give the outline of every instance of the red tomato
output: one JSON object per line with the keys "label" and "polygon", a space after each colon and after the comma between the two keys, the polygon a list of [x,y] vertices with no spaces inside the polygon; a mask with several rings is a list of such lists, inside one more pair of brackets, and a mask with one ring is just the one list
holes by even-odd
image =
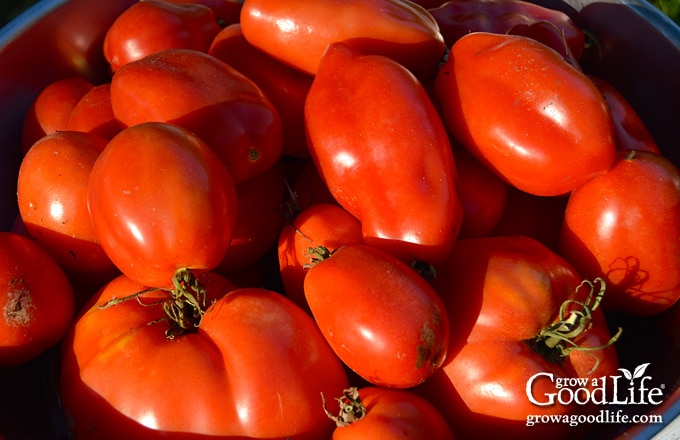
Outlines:
{"label": "red tomato", "polygon": [[414,76],[401,65],[386,57],[377,55],[363,56],[344,43],[333,43],[327,50],[306,100],[305,113],[309,148],[318,170],[335,199],[361,222],[365,242],[389,252],[408,262],[417,259],[435,265],[445,260],[460,229],[463,211],[457,189],[457,175],[451,147],[444,125],[423,87]]}
{"label": "red tomato", "polygon": [[545,45],[526,37],[476,32],[464,36],[453,45],[449,58],[437,75],[435,87],[442,109],[443,119],[454,136],[483,163],[515,187],[531,194],[546,196],[565,194],[592,177],[607,170],[614,160],[615,149],[611,116],[602,95],[586,76]]}
{"label": "red tomato", "polygon": [[184,48],[207,52],[211,42],[220,29],[212,9],[208,7],[197,3],[178,4],[162,1],[148,0],[134,3],[114,21],[107,31],[103,44],[103,54],[114,72],[127,63],[138,60],[147,55],[169,48]]}
{"label": "red tomato", "polygon": [[106,83],[94,87],[87,92],[75,106],[68,121],[67,126],[67,130],[86,132],[96,134],[110,140],[123,129],[124,125],[115,118],[111,104],[110,83]]}
{"label": "red tomato", "polygon": [[340,407],[338,416],[328,415],[335,421],[337,426],[332,435],[331,440],[359,440],[392,439],[402,438],[412,440],[454,440],[453,435],[443,416],[427,401],[411,391],[374,387],[365,387],[360,389],[352,388],[345,390],[342,397],[337,399]]}
{"label": "red tomato", "polygon": [[613,86],[604,80],[596,77],[590,76],[590,78],[602,94],[608,105],[613,121],[615,139],[617,148],[623,150],[649,151],[655,153],[660,154],[659,148],[644,123],[635,110],[622,94]]}
{"label": "red tomato", "polygon": [[377,0],[369,2],[357,0],[297,0],[293,2],[276,2],[264,0],[250,0],[244,3],[241,15],[241,23],[245,37],[253,45],[301,71],[315,75],[323,54],[329,44],[343,41],[365,54],[378,54],[392,58],[408,68],[421,79],[427,79],[433,76],[445,49],[445,44],[436,22],[424,8],[410,2],[398,0]]}
{"label": "red tomato", "polygon": [[289,196],[286,202],[290,211],[290,217],[293,218],[298,212],[315,204],[321,203],[338,204],[328,188],[311,158],[303,158],[299,160],[295,159],[287,162],[288,166],[286,174]]}
{"label": "red tomato", "polygon": [[204,5],[212,9],[220,25],[225,26],[238,22],[243,3],[243,0],[160,0],[168,3],[181,4],[194,3]]}
{"label": "red tomato", "polygon": [[71,285],[67,277],[55,260],[40,246],[28,238],[9,232],[0,232],[0,301],[0,309],[2,316],[0,320],[0,366],[18,365],[32,360],[49,348],[55,345],[63,338],[72,322],[74,311],[74,297]]}
{"label": "red tomato", "polygon": [[622,311],[635,315],[652,315],[669,308],[680,296],[680,171],[667,159],[650,152],[621,151],[610,171],[592,179],[573,191],[568,201],[560,241],[560,252],[585,277],[601,276],[606,279],[610,291],[603,304],[607,309]]}
{"label": "red tomato", "polygon": [[319,327],[333,349],[343,362],[360,376],[375,385],[399,388],[407,388],[422,383],[440,367],[444,359],[449,336],[449,320],[443,304],[433,289],[415,270],[389,254],[367,245],[346,245],[336,250],[328,257],[314,264],[304,278],[304,290],[308,305]]}
{"label": "red tomato", "polygon": [[168,291],[150,290],[132,299],[106,307],[109,300],[137,294],[146,287],[122,276],[107,284],[88,304],[63,343],[60,388],[65,411],[72,423],[71,432],[77,439],[195,439],[216,438],[321,439],[330,436],[333,424],[325,417],[319,393],[340,393],[347,385],[347,378],[342,365],[330,349],[312,319],[281,294],[260,289],[231,290],[231,283],[211,272],[197,279],[204,286],[199,286],[189,277],[177,284],[189,293],[175,296],[197,306],[186,311],[191,317],[184,332],[176,334],[177,325],[168,326],[165,322],[150,323],[165,317],[164,308],[176,305]]}
{"label": "red tomato", "polygon": [[149,121],[166,122],[177,124],[193,132],[213,148],[229,169],[235,182],[240,183],[269,169],[280,157],[282,149],[282,132],[281,121],[275,108],[255,83],[225,63],[212,56],[197,51],[184,49],[168,49],[148,56],[138,61],[128,64],[115,73],[111,85],[111,97],[114,114],[120,121],[129,126]]}
{"label": "red tomato", "polygon": [[92,167],[107,143],[106,139],[93,134],[70,131],[60,131],[44,137],[33,145],[24,157],[19,170],[17,185],[17,197],[19,210],[24,226],[31,237],[49,252],[68,274],[80,280],[102,285],[117,274],[116,269],[100,244],[88,211],[87,190]]}
{"label": "red tomato", "polygon": [[80,77],[70,77],[53,82],[45,87],[39,94],[29,109],[25,117],[22,130],[22,149],[24,153],[37,141],[44,136],[62,130],[67,130],[69,119],[74,108],[81,99],[94,85]]}
{"label": "red tomato", "polygon": [[[523,236],[473,238],[457,241],[450,258],[432,283],[446,305],[451,325],[450,344],[445,362],[422,387],[419,391],[441,411],[456,435],[462,438],[484,438],[525,439],[564,438],[569,427],[564,424],[546,424],[542,426],[527,426],[527,415],[567,415],[594,410],[588,405],[563,405],[556,401],[554,405],[542,406],[533,404],[528,398],[527,385],[537,401],[545,401],[545,393],[556,392],[556,385],[543,376],[533,384],[530,377],[538,373],[550,373],[555,378],[584,377],[591,388],[591,378],[618,374],[618,359],[613,345],[589,352],[575,349],[563,340],[552,349],[548,348],[553,336],[543,332],[555,324],[564,337],[580,323],[590,330],[578,332],[570,338],[576,346],[599,347],[609,344],[611,338],[602,310],[595,306],[596,295],[587,302],[588,284],[578,288],[582,278],[565,260],[536,241]],[[571,326],[561,327],[568,317],[578,320]],[[595,293],[601,288],[598,282],[594,284]],[[559,309],[568,300],[565,310]],[[540,340],[541,333],[549,338]]]}
{"label": "red tomato", "polygon": [[178,268],[190,268],[199,271],[212,270],[224,257],[230,242],[236,219],[237,200],[235,186],[225,166],[208,146],[192,133],[180,127],[164,123],[150,122],[129,127],[112,139],[94,164],[88,186],[88,204],[94,228],[105,251],[120,270],[132,279],[145,285],[167,287]]}
{"label": "red tomato", "polygon": [[283,154],[296,157],[308,157],[309,153],[306,144],[304,124],[304,104],[307,94],[312,82],[312,77],[290,67],[282,63],[251,45],[245,38],[241,30],[240,24],[234,24],[223,29],[215,38],[208,53],[227,63],[254,81],[271,101],[281,117],[283,129]]}
{"label": "red tomato", "polygon": [[284,289],[286,295],[303,308],[308,310],[304,292],[304,279],[307,272],[312,263],[312,256],[308,250],[322,246],[332,251],[346,245],[359,244],[363,242],[360,222],[340,206],[334,204],[321,203],[310,206],[297,214],[292,222],[284,227],[280,234],[278,242],[278,256],[279,268]]}

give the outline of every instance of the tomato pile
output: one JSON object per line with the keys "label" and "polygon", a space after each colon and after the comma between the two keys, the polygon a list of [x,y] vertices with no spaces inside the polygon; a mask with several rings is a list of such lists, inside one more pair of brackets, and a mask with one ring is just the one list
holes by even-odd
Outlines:
{"label": "tomato pile", "polygon": [[[76,439],[190,439],[209,438],[318,439],[584,438],[589,427],[556,423],[528,427],[527,416],[591,416],[602,408],[563,402],[537,407],[527,397],[529,379],[539,373],[587,381],[618,374],[622,357],[618,343],[629,335],[611,317],[651,319],[671,310],[680,296],[680,170],[664,156],[633,107],[611,84],[584,71],[579,63],[586,48],[597,44],[564,13],[517,0],[400,1],[140,0],[120,15],[106,32],[101,51],[110,68],[110,80],[97,85],[77,76],[57,80],[41,91],[25,118],[22,135],[23,158],[16,183],[19,214],[12,232],[0,232],[0,306],[0,366],[20,366],[54,349],[59,353],[54,370],[65,430]],[[532,393],[550,393],[553,382],[534,381]]]}

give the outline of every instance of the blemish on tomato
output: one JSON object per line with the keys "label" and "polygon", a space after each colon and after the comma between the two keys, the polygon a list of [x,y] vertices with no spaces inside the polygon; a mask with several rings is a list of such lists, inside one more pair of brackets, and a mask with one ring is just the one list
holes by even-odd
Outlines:
{"label": "blemish on tomato", "polygon": [[3,311],[3,315],[7,323],[12,327],[25,326],[29,325],[36,307],[33,303],[29,288],[25,283],[23,279],[12,279],[9,284],[9,289],[7,293],[8,300]]}

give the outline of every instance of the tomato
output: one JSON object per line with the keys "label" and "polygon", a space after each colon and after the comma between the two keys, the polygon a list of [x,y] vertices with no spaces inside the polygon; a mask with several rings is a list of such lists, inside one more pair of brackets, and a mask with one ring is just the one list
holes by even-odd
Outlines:
{"label": "tomato", "polygon": [[74,108],[81,99],[95,85],[80,77],[69,77],[52,82],[40,92],[28,111],[23,122],[21,145],[24,153],[37,141],[44,136],[60,130],[68,130],[68,121]]}
{"label": "tomato", "polygon": [[243,4],[243,0],[160,0],[169,3],[180,4],[193,3],[203,5],[209,7],[213,12],[220,25],[225,26],[238,22],[241,9]]}
{"label": "tomato", "polygon": [[59,131],[46,136],[34,144],[24,157],[19,170],[17,185],[17,198],[20,215],[28,234],[39,244],[46,249],[68,274],[78,279],[100,285],[117,275],[117,270],[100,244],[89,214],[87,196],[88,183],[92,167],[107,143],[106,139],[93,134],[70,131]]}
{"label": "tomato", "polygon": [[275,164],[280,157],[282,149],[282,130],[280,117],[270,101],[252,81],[225,63],[212,56],[198,51],[185,49],[169,49],[155,53],[135,62],[129,63],[117,71],[111,82],[111,97],[114,114],[120,121],[129,126],[150,121],[167,122],[179,125],[196,134],[214,150],[227,166],[237,184],[263,172]]}
{"label": "tomato", "polygon": [[283,154],[288,156],[303,157],[309,156],[306,144],[304,124],[304,104],[307,94],[312,82],[312,77],[290,67],[282,63],[251,45],[245,38],[242,32],[240,24],[234,24],[223,29],[214,39],[208,53],[220,59],[238,70],[256,83],[271,101],[281,117],[283,129]]}
{"label": "tomato", "polygon": [[408,262],[417,259],[435,265],[445,260],[460,229],[463,211],[457,188],[457,175],[452,150],[445,127],[421,83],[405,68],[389,58],[378,55],[362,55],[344,43],[333,43],[326,52],[305,103],[305,114],[309,149],[318,170],[335,200],[361,222],[365,242],[389,252]]}
{"label": "tomato", "polygon": [[618,149],[626,150],[649,151],[655,153],[660,154],[660,150],[644,123],[635,110],[622,94],[613,86],[604,80],[600,78],[589,76],[598,89],[602,94],[608,105],[613,120],[616,145]]}
{"label": "tomato", "polygon": [[293,218],[297,212],[318,203],[338,204],[328,188],[311,158],[303,158],[301,159],[294,159],[287,162],[287,166],[286,180],[288,187],[289,196],[286,201],[288,208],[291,212],[289,217]]}
{"label": "tomato", "polygon": [[0,366],[20,365],[35,358],[57,343],[63,338],[71,324],[74,313],[74,296],[72,287],[66,275],[56,261],[40,246],[28,238],[11,232],[0,232],[0,301],[0,310],[2,314],[0,321]]}
{"label": "tomato", "polygon": [[106,33],[103,44],[103,54],[114,72],[127,63],[138,60],[147,55],[169,48],[184,48],[207,52],[211,42],[220,29],[212,9],[198,3],[176,4],[164,1],[146,0],[134,3],[127,10],[117,17]]}
{"label": "tomato", "polygon": [[360,222],[340,206],[326,203],[319,203],[310,206],[297,214],[291,223],[284,226],[279,236],[277,252],[280,272],[284,289],[287,296],[304,309],[308,309],[304,291],[304,279],[313,257],[308,250],[322,246],[332,251],[346,245],[359,244],[363,242]]}
{"label": "tomato", "polygon": [[[138,293],[146,288],[124,276],[114,279],[95,295],[79,317],[63,343],[60,386],[63,404],[75,438],[110,439],[130,438],[159,439],[249,438],[290,439],[317,439],[329,436],[333,424],[325,417],[319,393],[340,393],[347,385],[347,377],[341,364],[326,343],[312,319],[281,294],[260,289],[232,289],[231,283],[218,275],[207,273],[196,279],[189,272],[177,277],[174,293],[155,290]],[[180,331],[178,322],[166,323],[164,308],[186,310],[185,330]],[[130,300],[118,301],[132,295]]]}
{"label": "tomato", "polygon": [[583,53],[585,42],[584,32],[564,12],[522,0],[458,0],[444,3],[436,8],[428,9],[439,25],[446,44],[450,46],[463,36],[472,32],[487,32],[501,34],[523,35],[535,39],[557,51],[575,67],[578,67],[578,61]]}
{"label": "tomato", "polygon": [[489,235],[496,227],[502,218],[505,211],[509,189],[509,185],[483,165],[465,149],[455,150],[456,167],[459,178],[459,192],[464,212],[459,238],[465,238]]}
{"label": "tomato", "polygon": [[[456,436],[462,438],[564,438],[569,425],[547,424],[543,426],[527,426],[527,415],[563,415],[595,410],[587,405],[564,405],[558,402],[547,406],[534,405],[528,398],[527,391],[543,402],[545,393],[556,392],[556,386],[543,376],[533,383],[529,378],[538,373],[550,373],[555,378],[583,377],[591,387],[590,378],[617,374],[618,360],[602,309],[596,307],[602,285],[594,281],[580,286],[581,276],[562,258],[538,242],[525,236],[473,238],[458,240],[449,259],[432,284],[445,303],[451,324],[450,345],[445,363],[417,390],[437,407],[449,422]],[[560,342],[553,349],[547,348],[561,336],[570,336],[572,343]],[[566,335],[582,323],[587,330]],[[599,347],[591,351],[582,351],[578,347]],[[569,319],[576,320],[570,325],[562,324]],[[552,325],[552,334],[545,332]]]}
{"label": "tomato", "polygon": [[374,439],[401,438],[413,440],[454,440],[453,435],[444,418],[430,403],[412,391],[374,387],[364,387],[360,389],[352,388],[345,390],[342,398],[337,398],[340,408],[338,416],[328,415],[335,421],[337,426],[332,435],[331,440],[370,440]]}
{"label": "tomato", "polygon": [[361,53],[387,56],[404,65],[422,79],[427,79],[433,76],[446,47],[436,22],[424,8],[413,3],[399,0],[378,0],[369,2],[357,0],[298,0],[294,2],[275,2],[264,0],[249,0],[244,3],[241,15],[241,26],[246,39],[255,46],[288,64],[306,73],[316,74],[323,54],[329,44],[336,42],[345,42]]}
{"label": "tomato", "polygon": [[590,80],[551,49],[532,39],[520,36],[475,32],[460,38],[452,47],[449,58],[437,75],[435,87],[442,109],[443,118],[454,137],[483,163],[512,185],[523,191],[537,195],[548,196],[565,194],[592,177],[607,170],[614,160],[615,150],[611,115],[601,94]]}
{"label": "tomato", "polygon": [[680,172],[671,162],[655,153],[621,151],[610,171],[592,179],[573,191],[568,201],[560,238],[560,253],[586,277],[600,276],[606,279],[611,292],[603,302],[605,308],[643,316],[655,314],[668,308],[680,298],[680,242],[677,238],[680,234]]}
{"label": "tomato", "polygon": [[105,83],[94,87],[87,92],[74,107],[67,124],[67,129],[73,131],[81,131],[96,134],[105,138],[110,139],[120,132],[125,126],[115,118],[111,104],[110,83]]}
{"label": "tomato", "polygon": [[235,186],[225,166],[206,144],[186,129],[166,123],[150,122],[128,127],[110,141],[93,166],[88,186],[88,203],[93,225],[102,246],[111,259],[121,271],[135,281],[149,286],[164,287],[170,283],[175,271],[181,268],[190,268],[199,271],[212,270],[224,257],[229,245],[236,220],[237,199]]}
{"label": "tomato", "polygon": [[363,378],[375,385],[399,388],[407,388],[422,383],[440,367],[444,359],[449,336],[449,320],[444,306],[434,290],[415,270],[391,255],[367,245],[358,244],[341,247],[312,266],[304,278],[304,290],[308,305],[321,331],[335,352],[345,364]]}

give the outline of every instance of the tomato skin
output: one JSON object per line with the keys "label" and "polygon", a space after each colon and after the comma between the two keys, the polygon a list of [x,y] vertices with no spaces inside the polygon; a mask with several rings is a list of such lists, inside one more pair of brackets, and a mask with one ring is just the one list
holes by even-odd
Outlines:
{"label": "tomato skin", "polygon": [[423,382],[439,368],[445,356],[449,335],[449,320],[441,301],[430,285],[416,272],[400,260],[378,249],[362,244],[340,247],[328,258],[315,264],[308,272],[304,280],[304,291],[307,302],[318,325],[330,345],[343,362],[360,376],[374,385],[398,388],[408,388]]}
{"label": "tomato skin", "polygon": [[[417,390],[441,411],[456,435],[462,438],[548,438],[563,438],[569,427],[552,425],[526,427],[526,415],[545,414],[570,414],[593,409],[585,405],[553,405],[541,407],[532,404],[526,396],[527,380],[537,372],[549,372],[558,377],[598,377],[617,373],[618,361],[614,345],[594,353],[600,360],[599,366],[591,372],[596,360],[584,352],[572,351],[563,361],[562,366],[545,359],[531,348],[526,341],[536,337],[541,329],[554,322],[561,304],[568,298],[585,299],[586,288],[575,297],[574,292],[582,277],[561,257],[533,239],[523,236],[473,238],[458,240],[449,259],[432,284],[446,305],[451,324],[449,352],[443,366]],[[604,345],[611,337],[601,308],[593,312],[593,328],[573,341],[578,344],[592,347]],[[553,384],[536,382],[534,392],[536,396],[555,391]]]}
{"label": "tomato skin", "polygon": [[15,233],[0,231],[0,310],[2,314],[0,321],[0,367],[13,366],[25,363],[35,358],[51,347],[55,345],[63,338],[71,324],[74,313],[74,296],[71,284],[66,275],[56,261],[41,247],[30,239]]}
{"label": "tomato skin", "polygon": [[217,275],[208,272],[199,278],[208,290],[208,301],[216,300],[206,313],[196,332],[183,334],[170,341],[164,337],[164,322],[148,325],[152,321],[164,315],[161,304],[147,305],[163,297],[157,292],[149,292],[141,298],[146,307],[133,300],[102,309],[98,306],[113,297],[122,298],[145,288],[124,276],[115,279],[96,294],[80,316],[63,344],[60,385],[65,411],[73,422],[71,429],[76,438],[109,439],[132,438],[159,439],[249,438],[294,439],[315,439],[328,437],[333,427],[321,408],[320,393],[339,393],[348,382],[341,364],[329,348],[311,318],[280,294],[260,289],[232,289],[231,283]]}
{"label": "tomato skin", "polygon": [[601,276],[607,280],[610,290],[602,304],[606,308],[641,316],[656,314],[670,307],[680,296],[680,209],[680,172],[671,162],[654,152],[618,152],[616,162],[607,173],[592,179],[575,190],[569,198],[560,237],[560,253],[586,277]]}
{"label": "tomato skin", "polygon": [[160,0],[169,3],[180,4],[193,3],[200,4],[209,7],[214,13],[216,18],[221,25],[226,26],[238,22],[243,2],[242,0]]}
{"label": "tomato skin", "polygon": [[438,63],[446,48],[436,22],[424,8],[413,3],[396,0],[380,0],[369,2],[354,0],[337,1],[329,0],[299,0],[295,2],[276,2],[264,0],[250,0],[244,4],[241,15],[241,25],[246,39],[255,46],[288,64],[308,74],[316,74],[323,54],[329,44],[343,41],[365,54],[378,54],[392,58],[405,66],[421,79],[428,79],[434,75]]}
{"label": "tomato skin", "polygon": [[331,438],[333,440],[371,440],[375,439],[444,440],[453,440],[454,436],[442,415],[427,401],[415,393],[409,390],[392,389],[367,386],[358,390],[360,400],[366,409],[366,415],[357,421],[346,426],[340,426],[335,429]]}
{"label": "tomato skin", "polygon": [[184,48],[207,52],[211,42],[220,29],[212,9],[206,6],[194,3],[178,4],[162,1],[146,0],[135,3],[120,15],[108,29],[104,39],[103,48],[104,55],[114,72],[129,62],[139,60],[145,56],[164,49],[175,48]]}
{"label": "tomato skin", "polygon": [[111,97],[114,114],[119,120],[128,126],[150,121],[167,122],[179,125],[193,132],[205,141],[218,155],[230,170],[235,183],[240,183],[270,168],[280,157],[282,149],[282,130],[280,117],[270,101],[252,81],[225,63],[212,56],[198,51],[185,49],[166,49],[126,65],[115,73],[111,83]]}
{"label": "tomato skin", "polygon": [[462,208],[457,189],[457,175],[452,151],[444,125],[420,82],[402,66],[390,59],[380,55],[364,56],[343,43],[333,43],[327,50],[305,103],[305,114],[309,149],[318,170],[336,201],[361,222],[365,242],[389,252],[408,262],[417,259],[436,265],[446,258],[460,229],[462,218]]}
{"label": "tomato skin", "polygon": [[435,90],[441,104],[444,121],[456,139],[483,163],[511,184],[521,190],[535,195],[548,196],[565,194],[592,177],[607,170],[614,160],[615,150],[611,115],[601,94],[590,80],[551,49],[528,37],[475,32],[460,38],[452,47],[449,58],[437,75]]}
{"label": "tomato skin", "polygon": [[225,166],[208,146],[196,136],[181,127],[164,123],[150,122],[127,128],[111,140],[95,162],[88,185],[88,205],[94,228],[103,248],[118,268],[132,279],[148,286],[165,287],[170,283],[176,270],[187,267],[199,271],[210,271],[224,258],[231,238],[236,220],[237,199],[235,186]]}
{"label": "tomato skin", "polygon": [[67,124],[67,130],[86,132],[96,134],[110,140],[124,128],[123,124],[115,118],[111,104],[110,83],[105,83],[94,87],[85,94],[75,106],[72,111]]}
{"label": "tomato skin", "polygon": [[46,86],[38,95],[28,111],[23,123],[21,144],[24,154],[36,142],[41,138],[56,131],[68,129],[68,122],[73,109],[81,99],[95,85],[80,77],[70,77],[55,81]]}
{"label": "tomato skin", "polygon": [[107,143],[106,139],[93,134],[71,131],[59,131],[46,136],[34,144],[24,157],[19,170],[17,185],[17,200],[22,221],[29,235],[39,244],[44,247],[70,276],[100,285],[117,275],[117,270],[100,244],[89,214],[87,198],[87,188],[92,167]]}

